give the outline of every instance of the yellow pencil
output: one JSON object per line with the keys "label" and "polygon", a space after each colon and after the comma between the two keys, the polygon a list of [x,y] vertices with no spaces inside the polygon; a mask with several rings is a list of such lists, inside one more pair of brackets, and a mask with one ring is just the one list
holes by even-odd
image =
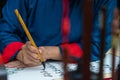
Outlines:
{"label": "yellow pencil", "polygon": [[[19,21],[22,26],[22,27],[24,30],[28,38],[33,46],[37,48],[37,47],[32,37],[25,24],[18,10],[16,9],[15,8],[15,13]],[[44,59],[40,52],[39,51],[38,56],[39,56],[45,70],[45,68]]]}

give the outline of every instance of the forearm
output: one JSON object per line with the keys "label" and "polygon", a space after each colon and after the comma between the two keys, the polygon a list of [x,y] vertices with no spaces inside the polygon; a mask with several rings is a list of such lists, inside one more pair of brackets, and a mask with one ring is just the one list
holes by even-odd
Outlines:
{"label": "forearm", "polygon": [[79,43],[70,43],[72,44],[68,43],[70,44],[62,44],[59,46],[45,46],[39,47],[39,50],[41,54],[42,54],[45,59],[49,59],[58,60],[62,60],[62,58],[63,58],[65,53],[62,51],[66,48],[68,51],[68,57],[71,59],[72,56],[78,58],[82,57],[82,50],[78,44]]}
{"label": "forearm", "polygon": [[60,52],[60,50],[58,46],[45,46],[43,47],[39,47],[39,50],[41,54],[42,54],[45,59],[49,59],[58,60],[62,60],[62,56]]}
{"label": "forearm", "polygon": [[59,47],[54,46],[54,49],[50,51],[52,52],[49,53],[49,55],[51,58],[52,59],[57,60],[61,60],[62,58],[62,56],[60,52]]}

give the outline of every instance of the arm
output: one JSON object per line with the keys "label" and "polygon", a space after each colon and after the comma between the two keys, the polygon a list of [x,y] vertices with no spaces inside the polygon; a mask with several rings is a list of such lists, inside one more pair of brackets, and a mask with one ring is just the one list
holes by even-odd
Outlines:
{"label": "arm", "polygon": [[[20,33],[22,35],[21,31],[20,31],[21,29],[19,25],[19,21],[18,23],[17,18],[14,13],[14,9],[17,9],[15,8],[19,9],[20,5],[20,3],[23,3],[23,1],[15,0],[16,1],[12,0],[8,0],[8,1],[4,7],[3,6],[2,14],[3,16],[0,20],[0,28],[1,26],[0,31],[0,44],[1,48],[0,46],[0,51],[2,54],[3,62],[5,63],[11,60],[15,59],[16,54],[18,50],[20,50],[22,46],[24,43],[22,41],[20,35],[19,37]],[[26,14],[24,13],[23,13],[24,15]]]}
{"label": "arm", "polygon": [[61,44],[60,49],[62,56],[64,56],[63,50],[66,48],[68,51],[69,52],[68,55],[70,58],[73,57],[79,58],[82,57],[83,52],[82,51],[81,46],[80,48],[80,44],[76,43],[71,43],[67,44]]}
{"label": "arm", "polygon": [[81,49],[79,44],[77,43],[72,43],[70,44],[62,44],[59,46],[45,46],[39,47],[39,50],[42,54],[46,60],[49,59],[58,60],[62,60],[62,59],[64,56],[63,49],[67,48],[65,49],[67,49],[69,53],[68,56],[70,60],[71,61],[75,61],[71,58],[72,56],[78,58],[82,57],[82,49]]}
{"label": "arm", "polygon": [[112,25],[113,13],[113,12],[116,6],[116,0],[112,1],[114,0],[102,0],[101,2],[98,0],[95,1],[94,10],[94,23],[92,35],[92,51],[91,60],[94,61],[101,59],[99,58],[100,50],[100,39],[101,41],[100,36],[100,32],[99,17],[100,11],[102,6],[104,5],[105,6],[107,10],[106,9],[107,13],[106,11],[107,18],[105,19],[107,19],[106,24],[106,29],[105,44],[105,52],[108,51],[108,50],[111,46],[110,42],[111,43],[112,32],[111,34],[112,27],[111,23]]}

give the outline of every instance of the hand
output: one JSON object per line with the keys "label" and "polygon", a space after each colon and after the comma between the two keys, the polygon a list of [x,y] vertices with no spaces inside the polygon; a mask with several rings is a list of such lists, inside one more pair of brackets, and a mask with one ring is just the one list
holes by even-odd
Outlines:
{"label": "hand", "polygon": [[41,46],[43,47],[39,47],[39,50],[40,52],[43,56],[45,60],[50,59],[57,60],[61,60],[62,58],[61,54],[60,53],[59,47],[55,46]]}
{"label": "hand", "polygon": [[21,50],[19,52],[16,58],[18,58],[16,59],[22,62],[26,65],[30,67],[32,66],[36,66],[41,64],[40,60],[37,54],[38,54],[39,50],[36,48],[32,46],[30,42],[25,42],[27,43],[23,45]]}
{"label": "hand", "polygon": [[13,61],[12,61],[5,64],[5,67],[12,68],[23,68],[27,66],[21,62],[17,60]]}

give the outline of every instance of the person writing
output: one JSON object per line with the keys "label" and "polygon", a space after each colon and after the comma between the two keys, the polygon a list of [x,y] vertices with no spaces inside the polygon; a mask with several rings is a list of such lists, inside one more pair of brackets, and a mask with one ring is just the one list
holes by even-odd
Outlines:
{"label": "person writing", "polygon": [[[0,20],[0,50],[4,63],[6,63],[12,61],[16,59],[22,63],[26,66],[36,66],[41,64],[41,62],[37,54],[39,50],[42,55],[45,61],[49,59],[57,60],[61,60],[64,55],[63,53],[63,49],[66,48],[69,50],[69,57],[73,56],[79,59],[82,55],[82,29],[83,24],[82,9],[82,0],[8,0],[5,6],[3,7],[2,12],[3,17]],[[105,50],[107,51],[111,46],[110,44],[111,40],[111,25],[113,13],[113,11],[116,6],[116,0],[106,0],[98,1],[100,0],[96,0],[92,2],[94,2],[93,9],[93,14],[94,16],[92,34],[92,40],[91,61],[96,61],[100,59],[99,57],[100,53],[100,33],[99,16],[101,9],[102,5],[106,6],[107,12],[107,18],[106,29],[107,27],[106,36],[106,46]],[[17,18],[14,12],[15,9],[18,9],[34,40],[38,48],[33,47],[29,41]],[[66,8],[65,4],[66,5],[68,6]]]}

